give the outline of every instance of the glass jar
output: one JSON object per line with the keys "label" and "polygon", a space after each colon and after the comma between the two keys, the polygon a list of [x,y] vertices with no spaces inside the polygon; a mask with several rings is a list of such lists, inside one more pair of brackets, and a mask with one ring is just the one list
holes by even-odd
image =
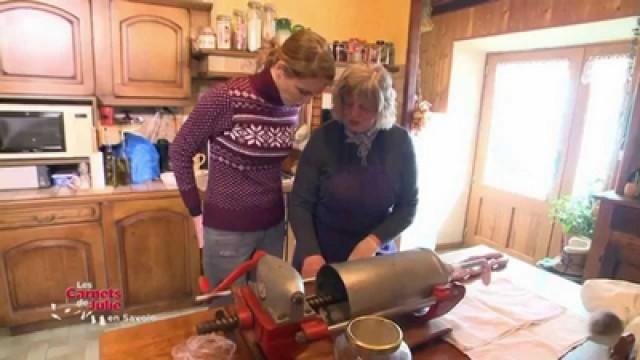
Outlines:
{"label": "glass jar", "polygon": [[266,3],[263,8],[263,18],[262,39],[265,44],[272,42],[276,35],[276,13],[274,5]]}
{"label": "glass jar", "polygon": [[387,64],[388,62],[388,50],[386,45],[384,41],[380,40],[379,39],[376,43],[378,51],[377,62],[379,64]]}
{"label": "glass jar", "polygon": [[347,63],[349,60],[349,43],[347,42],[341,42],[339,45],[337,53],[338,56],[337,61],[340,63]]}
{"label": "glass jar", "polygon": [[247,22],[248,33],[247,36],[248,47],[249,51],[254,52],[260,49],[262,45],[261,38],[262,40],[262,31],[261,8],[261,4],[256,1],[249,1],[248,5]]}
{"label": "glass jar", "polygon": [[208,27],[204,27],[198,36],[197,43],[197,47],[201,50],[211,50],[216,49],[216,36],[214,33],[212,28]]}
{"label": "glass jar", "polygon": [[364,316],[352,320],[348,325],[344,333],[337,338],[334,344],[334,358],[337,360],[408,360],[412,359],[409,347],[403,340],[403,336],[401,328],[390,320],[376,316]]}
{"label": "glass jar", "polygon": [[276,22],[276,40],[279,46],[282,46],[283,44],[288,38],[291,34],[291,23],[290,19],[286,18],[279,18]]}
{"label": "glass jar", "polygon": [[366,62],[369,64],[377,64],[378,62],[378,48],[377,44],[376,44],[371,43],[366,45]]}
{"label": "glass jar", "polygon": [[247,49],[247,27],[245,15],[243,11],[237,9],[233,11],[233,22],[232,26],[233,30],[232,37],[232,45],[235,50],[240,50],[242,51]]}
{"label": "glass jar", "polygon": [[395,65],[395,48],[393,43],[387,43],[388,49],[388,64],[391,65]]}
{"label": "glass jar", "polygon": [[231,48],[231,17],[226,15],[217,15],[216,25],[217,49],[230,50]]}
{"label": "glass jar", "polygon": [[364,47],[362,42],[360,40],[356,39],[351,39],[349,42],[349,46],[348,51],[349,57],[348,62],[351,63],[362,63],[364,59],[363,58]]}

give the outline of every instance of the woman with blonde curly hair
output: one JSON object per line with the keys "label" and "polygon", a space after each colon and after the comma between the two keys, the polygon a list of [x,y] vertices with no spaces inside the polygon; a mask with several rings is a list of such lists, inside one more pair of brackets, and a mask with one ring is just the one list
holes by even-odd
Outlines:
{"label": "woman with blonde curly hair", "polygon": [[373,256],[381,252],[395,251],[393,240],[412,222],[417,206],[416,164],[412,143],[407,131],[395,125],[396,117],[396,95],[390,75],[382,66],[355,65],[348,68],[334,86],[333,97],[333,120],[314,132],[301,157],[294,184],[290,207],[290,221],[297,241],[293,264],[302,271],[303,276],[313,276],[323,264]]}

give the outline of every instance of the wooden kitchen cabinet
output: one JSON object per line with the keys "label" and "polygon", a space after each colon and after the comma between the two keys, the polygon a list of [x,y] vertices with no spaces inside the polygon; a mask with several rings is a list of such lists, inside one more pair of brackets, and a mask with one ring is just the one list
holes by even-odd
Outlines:
{"label": "wooden kitchen cabinet", "polygon": [[117,105],[131,104],[132,99],[141,104],[146,104],[153,100],[161,101],[168,99],[186,99],[190,97],[191,79],[189,63],[190,52],[189,45],[190,22],[188,9],[116,0],[99,0],[95,2],[93,11],[96,48],[96,68],[97,84],[96,93],[103,103]]}
{"label": "wooden kitchen cabinet", "polygon": [[[68,287],[75,287],[77,282],[89,282],[98,288],[106,288],[106,281],[102,240],[102,230],[98,222],[90,223],[27,227],[0,230],[0,304],[0,327],[8,326],[13,327],[52,319],[51,304],[66,304],[65,291]],[[59,316],[64,317],[73,315],[60,312]],[[32,209],[33,213],[38,213],[39,209]]]}
{"label": "wooden kitchen cabinet", "polygon": [[[65,289],[88,281],[97,289],[120,289],[122,293],[120,314],[150,314],[192,306],[194,297],[199,293],[197,280],[200,273],[200,256],[191,217],[185,209],[179,194],[176,190],[145,192],[122,192],[74,197],[8,201],[0,201],[0,328],[7,327],[18,333],[61,323],[51,317],[51,304],[65,304]],[[59,317],[71,317],[70,321],[79,321],[79,314],[58,312]]]}
{"label": "wooden kitchen cabinet", "polygon": [[94,93],[94,70],[90,0],[0,0],[0,66],[0,93],[5,94],[79,95],[90,95]]}
{"label": "wooden kitchen cabinet", "polygon": [[194,296],[198,294],[197,278],[200,274],[200,258],[191,218],[186,211],[179,196],[173,198],[130,201],[114,201],[106,205],[105,212],[106,249],[108,256],[108,264],[110,283],[114,286],[122,289],[124,296],[123,313],[150,314],[165,310],[192,305]]}
{"label": "wooden kitchen cabinet", "polygon": [[600,206],[590,251],[587,258],[584,275],[585,279],[601,277],[606,278],[624,280],[640,283],[640,233],[640,201],[621,197],[610,192],[596,196],[600,201]]}

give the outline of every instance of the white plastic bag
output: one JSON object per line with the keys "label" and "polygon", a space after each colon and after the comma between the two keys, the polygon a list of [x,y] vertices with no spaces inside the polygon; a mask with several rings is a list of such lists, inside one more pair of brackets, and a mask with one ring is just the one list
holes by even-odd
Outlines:
{"label": "white plastic bag", "polygon": [[172,356],[174,360],[205,360],[209,359],[224,360],[231,360],[235,354],[236,348],[236,344],[224,337],[211,332],[210,334],[190,337],[185,342],[175,346],[172,350]]}

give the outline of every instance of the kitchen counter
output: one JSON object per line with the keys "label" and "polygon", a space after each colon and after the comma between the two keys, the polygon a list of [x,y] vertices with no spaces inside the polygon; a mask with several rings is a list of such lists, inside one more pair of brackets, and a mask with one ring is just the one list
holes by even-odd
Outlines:
{"label": "kitchen counter", "polygon": [[[176,185],[166,185],[160,180],[147,183],[115,187],[109,186],[103,189],[97,190],[90,189],[86,190],[72,190],[68,188],[54,187],[43,189],[21,190],[10,190],[0,191],[0,207],[5,202],[40,200],[64,200],[71,199],[80,200],[109,197],[110,198],[116,198],[120,197],[130,199],[137,198],[161,197],[172,196],[179,193]],[[282,184],[283,188],[283,192],[287,193],[291,191],[293,186],[293,178],[283,178]]]}
{"label": "kitchen counter", "polygon": [[103,189],[97,190],[90,189],[86,190],[72,190],[68,188],[58,187],[54,187],[42,189],[22,190],[10,190],[0,191],[0,205],[5,202],[52,199],[60,200],[71,199],[88,199],[96,197],[115,196],[120,196],[129,198],[138,196],[147,197],[153,193],[178,194],[177,186],[168,186],[160,181],[154,181],[149,183],[115,187],[109,186]]}

